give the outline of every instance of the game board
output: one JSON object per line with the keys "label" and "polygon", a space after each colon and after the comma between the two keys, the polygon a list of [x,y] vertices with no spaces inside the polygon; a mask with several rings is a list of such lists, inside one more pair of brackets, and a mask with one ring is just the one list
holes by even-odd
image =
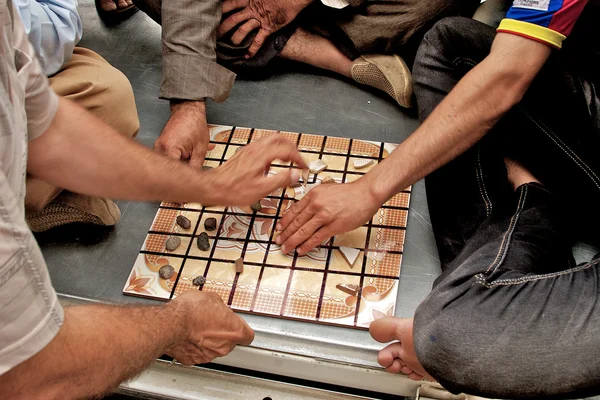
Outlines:
{"label": "game board", "polygon": [[[217,292],[232,309],[243,312],[365,329],[375,319],[394,314],[410,196],[410,188],[399,193],[378,210],[369,223],[351,232],[336,236],[305,256],[283,254],[274,242],[274,228],[278,219],[293,203],[302,191],[302,187],[281,189],[261,200],[262,209],[257,213],[249,207],[205,207],[198,203],[179,204],[162,202],[124,288],[124,293],[166,301],[190,289]],[[222,126],[210,126],[211,140],[216,146],[207,156],[205,165],[217,167],[231,157],[239,147],[268,135],[281,134],[295,142],[307,162],[321,158],[328,166],[324,171],[309,176],[308,183],[317,183],[329,175],[338,183],[356,180],[389,154],[396,145],[345,138]],[[209,233],[211,248],[207,251],[200,251],[195,240],[204,230],[204,221],[211,216],[217,219],[217,229]],[[359,254],[352,268],[341,254],[340,246],[358,249]],[[160,279],[158,271],[165,263],[174,267],[175,273],[170,279]],[[170,235],[181,238],[181,245],[173,251],[166,251],[165,244]],[[185,230],[175,222],[178,215],[185,215],[191,222],[191,227]],[[271,173],[295,166],[279,161],[272,164]],[[360,169],[354,168],[354,160],[374,160],[371,165]],[[235,261],[242,257],[245,271],[236,274]],[[193,285],[193,278],[204,275],[206,282],[199,287]],[[340,284],[357,289],[355,293],[339,290]]]}

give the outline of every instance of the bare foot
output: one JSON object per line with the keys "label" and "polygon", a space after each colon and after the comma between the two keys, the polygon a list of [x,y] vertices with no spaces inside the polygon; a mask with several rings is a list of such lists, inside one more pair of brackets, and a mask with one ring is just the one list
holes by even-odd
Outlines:
{"label": "bare foot", "polygon": [[524,167],[519,162],[506,158],[504,159],[507,170],[508,175],[508,179],[511,183],[515,190],[520,186],[526,183],[532,183],[530,182],[540,183],[540,181],[534,176]]}
{"label": "bare foot", "polygon": [[370,332],[372,337],[379,342],[384,343],[397,340],[380,351],[378,357],[378,363],[391,373],[401,373],[408,375],[409,379],[418,380],[426,379],[432,381],[436,380],[429,375],[421,365],[417,358],[413,342],[413,319],[403,319],[392,317],[386,317],[375,321],[370,326]]}

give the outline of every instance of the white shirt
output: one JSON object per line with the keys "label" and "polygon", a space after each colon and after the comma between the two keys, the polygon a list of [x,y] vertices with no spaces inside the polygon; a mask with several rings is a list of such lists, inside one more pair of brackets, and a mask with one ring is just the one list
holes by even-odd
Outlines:
{"label": "white shirt", "polygon": [[58,332],[63,320],[63,312],[51,283],[42,254],[25,221],[24,203],[28,140],[35,139],[48,129],[56,113],[58,102],[57,96],[49,87],[48,82],[25,32],[18,13],[11,0],[0,0],[0,125],[0,375],[34,355],[46,346]]}

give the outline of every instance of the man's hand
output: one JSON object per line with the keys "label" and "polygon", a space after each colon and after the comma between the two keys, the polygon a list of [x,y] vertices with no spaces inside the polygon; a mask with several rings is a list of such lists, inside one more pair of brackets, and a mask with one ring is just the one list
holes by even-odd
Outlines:
{"label": "man's hand", "polygon": [[225,356],[238,344],[248,345],[254,340],[254,332],[243,319],[238,316],[226,306],[217,294],[191,290],[185,292],[176,298],[171,304],[181,323],[182,336],[165,352],[183,364],[188,365],[200,364],[209,362],[215,358]]}
{"label": "man's hand", "polygon": [[246,58],[251,58],[256,54],[263,44],[267,37],[276,32],[294,20],[303,9],[310,4],[312,0],[224,0],[222,12],[225,14],[235,10],[239,10],[224,20],[218,28],[218,37],[220,38],[238,25],[242,24],[232,36],[232,42],[237,45],[241,43],[249,33],[258,28],[259,30],[247,52]]}
{"label": "man's hand", "polygon": [[203,164],[206,152],[215,146],[209,143],[210,138],[206,120],[206,114],[205,103],[201,101],[185,101],[171,104],[171,116],[154,145],[154,150],[176,160],[189,160],[190,166],[200,168]]}
{"label": "man's hand", "polygon": [[289,209],[277,225],[276,229],[283,232],[276,238],[276,243],[281,244],[282,253],[288,253],[295,248],[299,255],[304,255],[330,237],[339,233],[352,230],[362,225],[370,219],[381,205],[380,201],[374,197],[366,186],[366,181],[361,178],[353,183],[321,185],[313,189],[303,198]]}
{"label": "man's hand", "polygon": [[298,169],[291,169],[269,176],[267,173],[272,162],[277,159],[284,161],[292,161],[303,169],[309,168],[298,152],[294,143],[280,135],[272,135],[247,145],[224,164],[207,173],[207,181],[206,186],[211,190],[209,202],[212,205],[226,205],[239,206],[252,204],[281,187],[286,187],[297,183],[300,177]]}
{"label": "man's hand", "polygon": [[432,381],[436,381],[423,368],[417,358],[413,342],[413,319],[403,319],[392,317],[385,317],[371,323],[369,330],[372,337],[377,341],[381,343],[386,343],[391,341],[398,340],[380,351],[378,357],[378,362],[381,366],[385,367],[388,372],[396,374],[401,372],[407,375],[410,379],[417,380],[426,379]]}

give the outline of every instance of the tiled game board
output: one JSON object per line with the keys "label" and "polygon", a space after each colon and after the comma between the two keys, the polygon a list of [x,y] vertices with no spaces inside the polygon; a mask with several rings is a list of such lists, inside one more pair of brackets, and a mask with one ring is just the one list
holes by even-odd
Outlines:
{"label": "tiled game board", "polygon": [[[262,210],[254,213],[250,207],[205,207],[200,204],[162,203],[124,288],[124,294],[147,297],[167,301],[187,290],[202,290],[218,293],[229,306],[238,311],[365,329],[375,319],[394,313],[411,188],[396,195],[381,208],[367,224],[351,232],[337,236],[305,256],[283,254],[273,240],[275,222],[293,203],[298,189],[288,188],[274,193],[261,200]],[[205,165],[217,167],[231,157],[237,148],[267,135],[282,134],[297,144],[307,162],[320,158],[329,166],[323,171],[309,177],[309,183],[317,183],[329,175],[339,183],[356,180],[389,154],[396,145],[334,137],[221,126],[211,126],[211,141],[217,145],[207,156]],[[217,229],[209,233],[211,249],[203,252],[196,246],[196,238],[204,230],[204,222],[209,216],[217,219]],[[352,247],[360,250],[359,257],[352,267],[343,259],[338,246]],[[179,236],[183,242],[175,251],[167,251],[164,244],[170,235]],[[158,271],[165,263],[173,266],[176,273],[168,280],[159,278]],[[338,283],[356,285],[359,291],[353,296],[337,288]],[[374,163],[363,169],[353,168],[353,159],[373,159]],[[179,214],[191,219],[191,228],[186,230],[174,222]],[[244,261],[244,273],[236,274],[234,263],[241,256]],[[207,279],[202,287],[193,286],[192,280],[200,274]],[[288,163],[279,162],[272,165],[272,171],[293,167]]]}

